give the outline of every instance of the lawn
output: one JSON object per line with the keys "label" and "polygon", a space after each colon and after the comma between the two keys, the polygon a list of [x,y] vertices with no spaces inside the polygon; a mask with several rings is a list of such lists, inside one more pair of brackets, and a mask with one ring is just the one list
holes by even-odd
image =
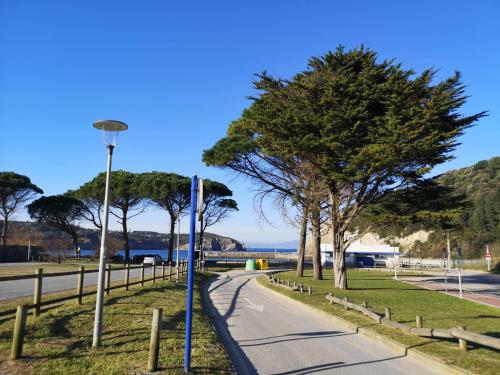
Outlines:
{"label": "lawn", "polygon": [[333,288],[332,271],[326,271],[325,280],[318,281],[311,278],[311,271],[307,270],[304,277],[297,277],[294,272],[286,272],[275,275],[280,278],[312,286],[314,295],[310,296],[305,293],[292,292],[272,285],[263,278],[258,281],[279,292],[305,303],[310,304],[359,325],[366,327],[406,345],[415,347],[421,351],[438,357],[445,362],[479,374],[497,374],[500,367],[500,353],[486,348],[473,348],[467,352],[460,352],[456,341],[446,341],[423,338],[404,334],[397,330],[379,324],[355,311],[345,311],[342,305],[330,305],[324,295],[331,292],[338,297],[347,296],[350,301],[360,304],[366,300],[370,309],[382,314],[385,307],[391,307],[395,320],[415,327],[415,315],[423,316],[425,327],[446,328],[465,326],[467,330],[500,337],[500,309],[482,305],[404,283],[392,279],[392,273],[367,271],[348,271],[348,277],[350,289],[346,291]]}
{"label": "lawn", "polygon": [[[97,350],[91,348],[94,313],[95,297],[86,297],[82,306],[72,302],[49,309],[36,319],[29,317],[22,359],[15,362],[8,360],[14,321],[10,319],[0,320],[0,373],[19,374],[133,374],[144,373],[146,369],[150,335],[152,311],[154,307],[163,307],[163,319],[159,360],[160,374],[183,374],[183,369],[186,285],[165,281],[143,287],[135,286],[128,291],[121,290],[111,291],[111,295],[107,297],[104,313],[104,325],[103,346]],[[194,303],[192,354],[192,372],[200,374],[221,374],[230,373],[230,365],[226,355],[207,317],[203,314],[198,289],[196,289]],[[1,309],[12,302],[7,302],[0,304]]]}

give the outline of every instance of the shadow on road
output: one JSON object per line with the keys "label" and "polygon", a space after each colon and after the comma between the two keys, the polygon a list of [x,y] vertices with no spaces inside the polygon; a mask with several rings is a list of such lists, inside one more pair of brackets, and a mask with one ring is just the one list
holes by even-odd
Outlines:
{"label": "shadow on road", "polygon": [[[223,316],[219,313],[217,309],[213,304],[208,293],[218,287],[220,284],[211,289],[210,286],[220,279],[209,279],[202,286],[202,301],[209,314],[208,315],[212,317],[214,325],[225,348],[231,359],[234,366],[236,367],[237,373],[246,374],[257,374],[257,370],[235,340],[232,338],[227,321],[231,316],[235,309],[237,299],[242,287],[250,281],[248,279],[238,287],[235,292],[228,309]],[[229,281],[224,281],[223,283],[229,282],[232,279],[228,279]]]}

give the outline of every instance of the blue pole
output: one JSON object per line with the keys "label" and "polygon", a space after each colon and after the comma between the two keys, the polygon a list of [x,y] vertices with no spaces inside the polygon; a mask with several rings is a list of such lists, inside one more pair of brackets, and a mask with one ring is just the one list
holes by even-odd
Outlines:
{"label": "blue pole", "polygon": [[188,255],[188,269],[187,294],[186,317],[185,349],[184,370],[186,373],[190,370],[191,354],[191,340],[192,318],[193,283],[194,279],[194,256],[195,234],[196,214],[198,179],[196,175],[192,177],[191,190],[190,222],[189,248]]}

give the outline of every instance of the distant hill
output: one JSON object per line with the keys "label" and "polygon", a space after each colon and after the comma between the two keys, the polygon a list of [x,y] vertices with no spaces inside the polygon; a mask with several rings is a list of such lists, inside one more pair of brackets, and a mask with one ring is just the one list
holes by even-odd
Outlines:
{"label": "distant hill", "polygon": [[500,157],[495,157],[488,160],[484,160],[477,163],[470,167],[463,168],[450,171],[442,175],[439,180],[442,184],[454,188],[457,193],[465,195],[470,204],[470,208],[466,212],[463,218],[464,223],[463,234],[464,238],[478,245],[494,242],[500,242]]}
{"label": "distant hill", "polygon": [[[70,248],[70,239],[68,235],[63,232],[55,231],[35,222],[12,221],[9,226],[9,234],[8,243],[13,244],[26,245],[30,239],[32,244],[41,246],[47,249],[56,248],[60,249],[65,247]],[[129,233],[130,248],[147,250],[158,249],[166,249],[169,236],[168,234],[149,231],[133,231]],[[243,250],[243,245],[235,239],[205,232],[204,237],[204,248],[208,250],[221,251],[226,251]],[[97,249],[100,245],[100,231],[96,229],[80,228],[80,232],[81,236],[79,242],[80,249]],[[179,240],[181,249],[188,247],[188,234],[181,234]],[[117,231],[110,231],[110,237],[114,242],[120,241],[121,236],[121,232]],[[0,223],[0,231],[2,227],[2,223]]]}

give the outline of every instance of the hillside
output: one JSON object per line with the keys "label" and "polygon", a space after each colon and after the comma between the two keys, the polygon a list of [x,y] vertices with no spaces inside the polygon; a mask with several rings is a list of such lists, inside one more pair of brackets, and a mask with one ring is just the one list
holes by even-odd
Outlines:
{"label": "hillside", "polygon": [[[12,221],[9,227],[9,244],[13,244],[26,245],[29,239],[33,245],[41,246],[47,249],[59,249],[70,248],[70,237],[63,232],[51,230],[37,223],[31,222]],[[168,234],[148,231],[133,231],[129,233],[130,248],[147,250],[156,249],[166,249],[168,241]],[[208,250],[221,251],[243,250],[242,244],[237,240],[211,233],[205,233],[204,238],[204,248]],[[96,229],[80,228],[80,235],[79,246],[83,249],[97,249],[100,245],[100,232]],[[121,248],[120,244],[121,233],[116,231],[110,231],[110,246],[117,248]],[[180,248],[187,248],[188,242],[188,234],[180,234]],[[0,231],[2,226],[0,222]]]}
{"label": "hillside", "polygon": [[455,236],[460,242],[465,252],[471,253],[481,254],[484,250],[485,245],[489,245],[492,250],[496,253],[500,248],[500,157],[495,157],[488,160],[481,161],[469,167],[453,170],[445,173],[439,177],[439,181],[444,185],[454,188],[458,194],[463,194],[470,205],[465,211],[461,221],[462,227]]}

